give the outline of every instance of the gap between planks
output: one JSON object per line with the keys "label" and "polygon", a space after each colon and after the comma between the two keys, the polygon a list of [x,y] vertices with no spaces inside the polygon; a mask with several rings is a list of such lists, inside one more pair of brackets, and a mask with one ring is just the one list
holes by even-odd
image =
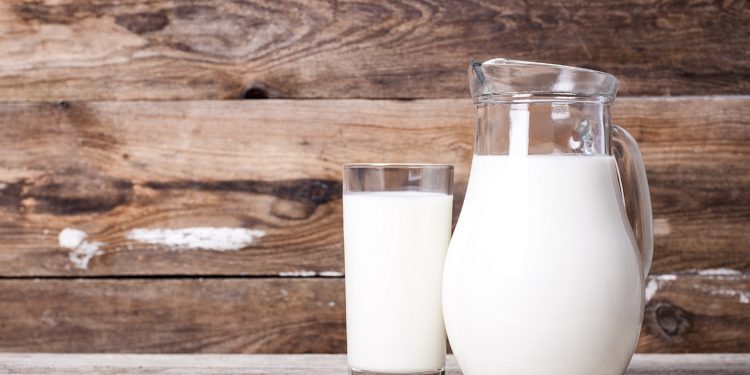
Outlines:
{"label": "gap between planks", "polygon": [[134,275],[70,275],[48,276],[43,275],[39,276],[30,275],[12,276],[4,276],[0,275],[0,281],[5,280],[78,280],[80,279],[93,280],[183,280],[218,279],[343,279],[344,275],[337,272],[329,274],[325,272],[321,272],[313,275],[301,275],[299,276],[270,274],[266,275],[247,275],[225,274],[192,275],[174,274]]}

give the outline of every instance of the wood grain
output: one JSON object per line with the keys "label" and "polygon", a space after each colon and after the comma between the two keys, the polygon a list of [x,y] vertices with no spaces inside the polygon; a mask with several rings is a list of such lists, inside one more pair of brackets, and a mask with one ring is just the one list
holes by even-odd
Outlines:
{"label": "wood grain", "polygon": [[217,279],[63,280],[0,280],[0,299],[3,304],[0,314],[0,351],[11,352],[33,351],[50,352],[217,353],[290,353],[345,352],[345,331],[343,279]]}
{"label": "wood grain", "polygon": [[137,1],[11,0],[0,5],[3,59],[0,65],[0,100],[204,99],[249,98],[408,98],[467,97],[468,89],[465,73],[469,60],[506,57],[588,67],[608,71],[622,78],[621,93],[631,95],[742,94],[750,91],[750,26],[750,9],[743,1],[675,2],[660,0],[610,2],[605,0],[550,3],[542,0],[500,2],[458,1],[345,1],[301,0],[278,3],[270,1]]}
{"label": "wood grain", "polygon": [[[41,352],[226,353],[345,353],[344,280],[339,278],[261,279],[218,278],[196,279],[146,279],[40,279],[0,280],[0,301],[4,302],[0,314],[0,351],[13,352],[37,351]],[[650,276],[649,283],[658,283],[647,305],[639,352],[747,352],[750,348],[750,305],[744,298],[750,297],[750,274],[711,276],[691,274]]]}
{"label": "wood grain", "polygon": [[[204,274],[209,275],[341,275],[343,268],[340,168],[343,162],[444,162],[456,164],[456,214],[463,198],[472,150],[474,111],[468,100],[392,101],[351,100],[232,102],[118,102],[0,103],[0,234],[0,276]],[[620,100],[615,107],[615,120],[631,130],[641,143],[648,172],[654,206],[656,245],[653,271],[657,273],[725,267],[750,272],[750,97],[695,97],[677,99],[644,98]],[[263,231],[266,235],[234,252],[217,248],[188,248],[128,239],[131,229],[195,228],[236,228]],[[87,263],[80,258],[85,249],[60,246],[60,235],[66,227],[87,232],[87,243],[99,243],[99,252],[92,253]]]}
{"label": "wood grain", "polygon": [[[341,374],[347,371],[346,355],[211,355],[81,354],[11,354],[0,354],[0,370],[16,374],[141,374],[146,373],[155,375],[164,374],[222,374],[233,373],[275,375],[304,375],[308,374],[325,375]],[[750,354],[703,354],[681,355],[635,354],[626,374],[631,375],[660,375],[664,374],[697,375],[741,375],[750,371]],[[461,371],[453,355],[448,355],[446,363],[446,374],[451,375],[460,375]]]}
{"label": "wood grain", "polygon": [[647,284],[646,295],[651,297],[646,304],[642,331],[637,350],[641,352],[658,352],[679,353],[702,352],[748,352],[750,348],[750,307],[750,274],[738,274],[724,272],[724,274],[704,275],[693,273],[666,274],[650,276]]}

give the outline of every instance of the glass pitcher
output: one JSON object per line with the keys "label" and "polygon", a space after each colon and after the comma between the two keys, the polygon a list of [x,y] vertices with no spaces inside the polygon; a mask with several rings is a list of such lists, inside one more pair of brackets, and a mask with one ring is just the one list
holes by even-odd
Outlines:
{"label": "glass pitcher", "polygon": [[443,283],[444,320],[453,351],[465,375],[502,374],[623,374],[635,349],[643,316],[645,278],[650,267],[653,245],[651,207],[645,171],[637,144],[625,130],[611,123],[611,107],[619,84],[611,74],[580,68],[495,58],[482,63],[471,63],[469,71],[471,92],[477,108],[476,135],[473,158],[465,200],[446,258]]}

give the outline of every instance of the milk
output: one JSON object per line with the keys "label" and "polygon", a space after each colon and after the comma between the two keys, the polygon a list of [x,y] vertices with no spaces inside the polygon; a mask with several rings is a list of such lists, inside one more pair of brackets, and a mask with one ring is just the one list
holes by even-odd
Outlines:
{"label": "milk", "polygon": [[450,237],[452,217],[452,196],[446,194],[413,192],[347,193],[343,195],[346,284],[347,338],[349,366],[355,369],[391,373],[412,373],[444,368],[446,344],[441,301],[441,284],[444,260]]}
{"label": "milk", "polygon": [[452,348],[465,375],[517,374],[622,374],[627,366],[638,339],[643,308],[643,276],[640,257],[625,212],[614,158],[607,156],[474,156],[466,198],[446,259],[443,290],[445,321]]}

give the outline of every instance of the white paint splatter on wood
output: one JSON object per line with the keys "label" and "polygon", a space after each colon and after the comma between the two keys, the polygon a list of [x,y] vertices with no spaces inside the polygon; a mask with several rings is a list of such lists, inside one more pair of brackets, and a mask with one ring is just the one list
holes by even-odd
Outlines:
{"label": "white paint splatter on wood", "polygon": [[713,269],[709,269],[699,270],[698,269],[697,274],[703,276],[734,276],[741,275],[741,272],[737,270],[726,268],[717,268]]}
{"label": "white paint splatter on wood", "polygon": [[671,229],[667,218],[655,218],[653,221],[653,231],[655,236],[665,236],[671,234]]}
{"label": "white paint splatter on wood", "polygon": [[280,272],[278,276],[285,277],[313,277],[317,276],[324,277],[340,277],[344,275],[342,272],[332,271],[324,271],[318,272],[306,270],[301,270],[299,271],[294,271]]}
{"label": "white paint splatter on wood", "polygon": [[673,274],[664,274],[660,275],[651,276],[649,281],[646,286],[645,291],[645,298],[646,302],[650,301],[656,293],[663,283],[672,281],[677,280],[677,275]]}
{"label": "white paint splatter on wood", "polygon": [[323,271],[319,273],[319,276],[324,277],[340,277],[344,276],[344,273],[335,271]]}
{"label": "white paint splatter on wood", "polygon": [[153,229],[141,228],[134,229],[128,232],[127,239],[143,243],[163,246],[177,250],[199,249],[217,251],[236,251],[255,243],[266,234],[263,230],[225,227],[192,227],[190,228],[171,229],[157,228]]}
{"label": "white paint splatter on wood", "polygon": [[645,291],[645,299],[646,301],[650,301],[656,293],[658,289],[658,282],[655,280],[649,280],[649,281],[646,286]]}
{"label": "white paint splatter on wood", "polygon": [[72,249],[78,246],[84,241],[87,236],[86,232],[76,229],[66,228],[59,232],[58,238],[59,246],[67,248]]}
{"label": "white paint splatter on wood", "polygon": [[87,241],[88,234],[81,230],[70,228],[64,228],[58,235],[58,240],[59,246],[69,249],[68,257],[75,267],[79,269],[87,269],[91,259],[95,256],[103,254],[99,247],[106,245],[102,242],[92,241]]}
{"label": "white paint splatter on wood", "polygon": [[[721,286],[704,285],[700,283],[693,284],[693,287],[698,290],[716,296],[737,298],[740,304],[750,304],[750,291],[737,290]],[[744,275],[741,271],[727,268],[713,268],[715,269],[689,270],[680,273],[680,275],[695,275],[707,277],[714,279],[732,278]],[[658,290],[667,282],[677,280],[678,274],[663,274],[649,277],[650,279],[645,288],[645,297],[646,301],[651,300]]]}
{"label": "white paint splatter on wood", "polygon": [[702,291],[710,294],[713,296],[717,296],[733,298],[737,298],[739,303],[746,304],[750,303],[750,292],[746,291],[737,290],[721,286],[711,286],[695,285],[695,287]]}

